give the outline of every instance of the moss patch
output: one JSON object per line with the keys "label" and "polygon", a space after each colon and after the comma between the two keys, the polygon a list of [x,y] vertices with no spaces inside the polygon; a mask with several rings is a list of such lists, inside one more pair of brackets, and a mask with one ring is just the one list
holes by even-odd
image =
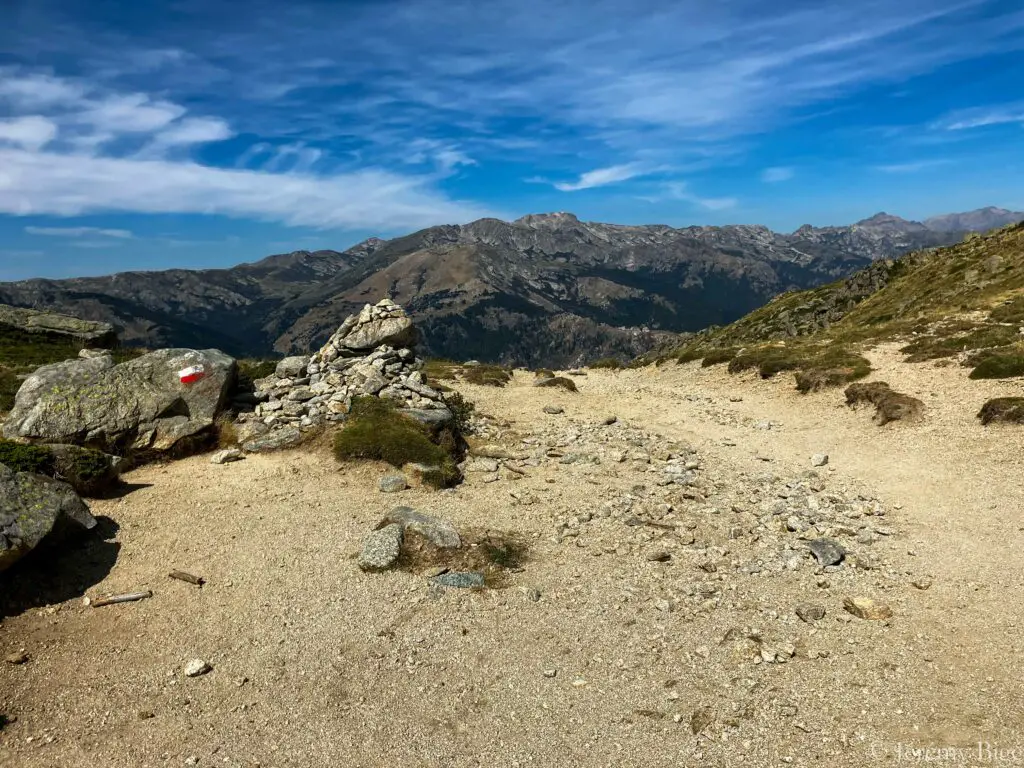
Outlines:
{"label": "moss patch", "polygon": [[588,367],[598,369],[603,369],[618,370],[623,368],[624,366],[623,362],[616,358],[609,357],[607,358],[602,358],[590,363]]}
{"label": "moss patch", "polygon": [[435,487],[448,487],[457,483],[461,478],[456,465],[462,437],[449,429],[445,429],[435,436],[423,425],[399,413],[395,406],[386,400],[371,396],[355,398],[349,418],[343,429],[335,435],[334,450],[337,459],[367,459],[384,461],[397,468],[413,463],[439,467],[438,471],[425,474],[424,481]]}
{"label": "moss patch", "polygon": [[875,406],[874,422],[881,426],[893,421],[914,419],[924,412],[924,403],[918,399],[892,390],[886,382],[853,383],[845,391],[847,405],[854,406],[861,403],[869,403]]}
{"label": "moss patch", "polygon": [[54,468],[54,458],[52,453],[49,449],[42,446],[26,445],[0,438],[0,462],[16,472],[26,472],[53,476]]}
{"label": "moss patch", "polygon": [[975,359],[975,367],[968,376],[972,379],[1000,379],[1024,376],[1024,351],[1003,353],[993,352]]}
{"label": "moss patch", "polygon": [[574,381],[565,377],[553,377],[539,380],[535,382],[535,386],[540,387],[549,387],[560,388],[570,392],[577,392],[578,390]]}
{"label": "moss patch", "polygon": [[464,380],[469,383],[478,385],[503,387],[512,380],[512,375],[510,371],[502,366],[487,364],[480,364],[463,368],[461,372]]}

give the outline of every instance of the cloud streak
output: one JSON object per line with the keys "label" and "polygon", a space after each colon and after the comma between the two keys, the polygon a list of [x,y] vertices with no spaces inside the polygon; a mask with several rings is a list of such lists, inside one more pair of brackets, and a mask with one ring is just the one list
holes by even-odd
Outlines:
{"label": "cloud streak", "polygon": [[39,236],[72,238],[89,237],[93,236],[120,239],[131,239],[135,236],[130,230],[92,227],[47,227],[27,226],[23,229],[27,234]]}
{"label": "cloud streak", "polygon": [[576,182],[555,182],[551,184],[558,190],[564,192],[572,192],[615,184],[644,175],[646,171],[640,164],[625,164],[592,170],[582,174]]}
{"label": "cloud streak", "polygon": [[778,183],[787,181],[793,178],[795,174],[795,170],[790,167],[770,167],[763,170],[761,174],[761,180],[766,183]]}

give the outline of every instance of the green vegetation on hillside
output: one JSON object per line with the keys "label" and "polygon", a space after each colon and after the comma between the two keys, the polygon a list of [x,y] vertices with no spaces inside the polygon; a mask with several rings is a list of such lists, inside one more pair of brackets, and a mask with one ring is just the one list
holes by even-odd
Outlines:
{"label": "green vegetation on hillside", "polygon": [[902,341],[908,363],[951,358],[974,368],[972,378],[1001,378],[1024,375],[1024,224],[1017,224],[983,236],[971,236],[958,245],[912,253],[898,260],[881,261],[845,279],[812,290],[785,294],[727,327],[705,330],[657,361],[701,361],[704,366],[728,362],[730,373],[755,368],[765,378],[782,371],[795,371],[801,391],[836,385],[868,375],[867,361],[859,354],[862,349],[883,342]]}

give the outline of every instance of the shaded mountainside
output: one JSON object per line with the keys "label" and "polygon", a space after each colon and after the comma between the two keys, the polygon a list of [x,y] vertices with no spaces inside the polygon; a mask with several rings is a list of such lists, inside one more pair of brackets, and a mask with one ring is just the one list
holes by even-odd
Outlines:
{"label": "shaded mountainside", "polygon": [[66,313],[115,325],[124,344],[152,346],[217,347],[236,355],[301,352],[319,347],[346,316],[386,295],[407,308],[423,331],[424,352],[435,356],[522,364],[565,366],[605,356],[632,357],[661,343],[666,332],[689,332],[734,321],[783,292],[817,286],[910,250],[959,241],[961,232],[937,232],[924,225],[881,214],[848,227],[803,227],[791,234],[779,234],[760,226],[693,227],[627,226],[582,222],[569,213],[526,216],[512,223],[487,218],[462,226],[437,226],[391,240],[371,239],[346,251],[294,252],[227,269],[123,273],[106,277],[0,283],[0,303]]}
{"label": "shaded mountainside", "polygon": [[728,362],[769,349],[773,364],[783,356],[799,363],[784,369],[801,368],[808,358],[820,357],[825,349],[833,359],[855,353],[865,345],[902,340],[908,361],[951,359],[973,368],[973,378],[1004,378],[1024,376],[1024,222],[981,235],[971,235],[957,245],[912,253],[897,259],[878,261],[846,278],[814,289],[784,294],[728,326],[708,329],[683,341],[669,356],[681,360],[704,359],[705,364]]}

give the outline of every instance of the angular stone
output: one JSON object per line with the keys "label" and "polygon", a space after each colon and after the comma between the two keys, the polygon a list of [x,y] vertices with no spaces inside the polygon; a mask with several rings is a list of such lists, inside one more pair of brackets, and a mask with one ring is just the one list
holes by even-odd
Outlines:
{"label": "angular stone", "polygon": [[404,531],[401,524],[390,524],[371,532],[365,539],[362,550],[357,561],[360,568],[365,571],[382,571],[392,566],[399,559],[404,536]]}
{"label": "angular stone", "polygon": [[836,565],[842,562],[846,554],[846,550],[835,540],[823,538],[819,538],[809,542],[808,547],[820,566],[824,567]]}
{"label": "angular stone", "polygon": [[230,448],[215,452],[210,458],[210,463],[220,465],[242,459],[242,453],[240,449]]}
{"label": "angular stone", "polygon": [[893,617],[893,610],[887,605],[866,597],[858,597],[854,598],[846,597],[843,602],[843,606],[846,611],[859,618],[867,620],[883,620]]}
{"label": "angular stone", "polygon": [[796,605],[795,610],[796,615],[802,620],[808,623],[813,623],[824,618],[826,611],[825,607],[819,604],[803,602]]}
{"label": "angular stone", "polygon": [[305,356],[291,356],[283,359],[278,363],[275,373],[280,378],[300,378],[306,374],[309,362],[309,358]]}
{"label": "angular stone", "polygon": [[829,456],[826,454],[814,454],[811,458],[811,465],[814,467],[820,467],[828,465],[829,461]]}
{"label": "angular stone", "polygon": [[0,463],[0,571],[4,570],[23,556],[49,534],[59,535],[69,531],[92,529],[97,525],[87,506],[68,484],[36,474],[14,471]]}
{"label": "angular stone", "polygon": [[409,507],[401,506],[389,511],[377,528],[392,524],[398,524],[406,531],[412,531],[422,536],[439,548],[459,548],[462,542],[457,530],[448,522],[432,516],[420,513]]}
{"label": "angular stone", "polygon": [[194,659],[187,663],[184,669],[184,674],[188,677],[197,677],[209,673],[212,669],[212,665],[201,659]]}
{"label": "angular stone", "polygon": [[564,414],[564,407],[552,405],[548,405],[543,407],[543,412],[547,414],[553,415]]}
{"label": "angular stone", "polygon": [[243,450],[249,453],[257,453],[277,450],[298,446],[302,441],[303,437],[301,431],[294,427],[282,427],[248,441],[242,445]]}

